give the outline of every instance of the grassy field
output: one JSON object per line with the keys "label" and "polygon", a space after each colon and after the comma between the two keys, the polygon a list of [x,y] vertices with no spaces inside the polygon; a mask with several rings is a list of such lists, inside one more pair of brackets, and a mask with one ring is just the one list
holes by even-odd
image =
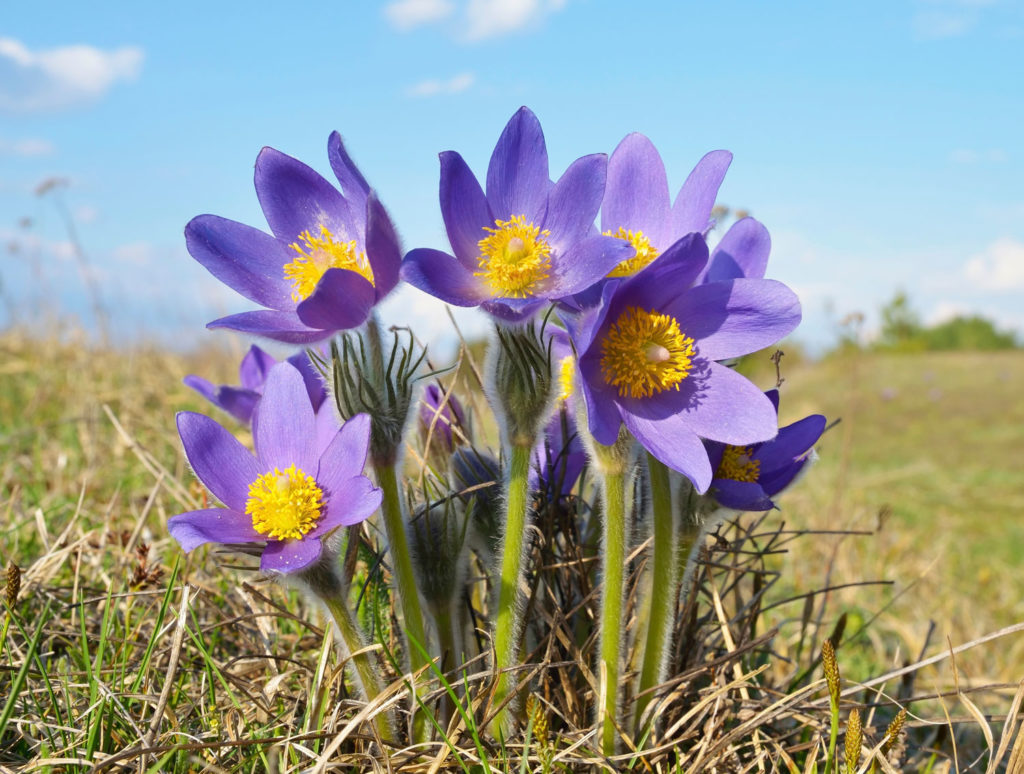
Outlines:
{"label": "grassy field", "polygon": [[[203,549],[186,559],[165,531],[168,516],[195,507],[201,496],[186,468],[174,429],[175,410],[215,411],[180,384],[182,375],[197,372],[217,382],[232,382],[242,349],[179,355],[161,351],[97,352],[75,341],[38,340],[9,332],[0,337],[0,559],[23,568],[17,612],[5,618],[0,677],[0,767],[32,764],[32,770],[78,770],[141,742],[158,751],[130,764],[158,770],[296,770],[324,750],[352,714],[347,704],[329,705],[343,680],[315,616],[296,597],[235,568],[236,561]],[[801,534],[769,562],[783,575],[772,591],[775,602],[799,596],[764,613],[763,628],[779,624],[774,670],[784,674],[805,647],[808,614],[818,644],[847,613],[840,659],[846,680],[861,681],[1024,620],[1024,396],[1024,352],[892,356],[855,352],[816,363],[783,361],[783,421],[817,411],[841,422],[820,442],[820,461],[763,524],[821,531],[856,531],[868,534]],[[1011,688],[974,696],[980,706],[1005,713],[1024,664],[1024,632],[969,649],[955,658],[919,671],[910,692],[917,697],[994,682]],[[295,738],[280,762],[268,742],[250,750],[251,740]],[[803,604],[808,592],[866,581],[890,581],[814,594],[811,608]],[[770,387],[775,374],[767,363],[754,367],[760,384]],[[922,716],[941,723],[941,704],[924,702]],[[227,759],[217,752],[224,743],[241,752]],[[186,626],[174,626],[179,610],[191,617]],[[948,698],[950,714],[966,714]]]}

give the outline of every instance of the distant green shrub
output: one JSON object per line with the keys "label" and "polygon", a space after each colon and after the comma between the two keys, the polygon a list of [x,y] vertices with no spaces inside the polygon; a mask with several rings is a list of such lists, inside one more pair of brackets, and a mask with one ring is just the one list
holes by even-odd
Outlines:
{"label": "distant green shrub", "polygon": [[1013,349],[1022,346],[1014,333],[999,330],[993,321],[979,315],[959,315],[947,321],[931,326],[925,326],[912,306],[906,293],[900,290],[881,310],[882,327],[879,337],[873,346],[875,350],[905,352],[963,350],[975,350],[980,351]]}

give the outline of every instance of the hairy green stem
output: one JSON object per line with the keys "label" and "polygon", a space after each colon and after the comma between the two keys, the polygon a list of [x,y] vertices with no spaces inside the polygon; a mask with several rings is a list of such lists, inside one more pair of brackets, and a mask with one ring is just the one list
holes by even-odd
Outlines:
{"label": "hairy green stem", "polygon": [[677,588],[677,528],[672,506],[671,483],[667,467],[648,452],[647,456],[652,503],[653,538],[651,567],[650,604],[634,719],[636,727],[653,697],[649,691],[660,682],[672,634]]}
{"label": "hairy green stem", "polygon": [[[439,670],[458,693],[462,681],[449,674],[459,664],[463,662],[462,648],[460,643],[461,637],[457,630],[457,616],[453,615],[451,600],[448,600],[436,605],[432,605],[434,619],[436,624],[438,640],[442,656],[439,666]],[[446,692],[441,700],[442,714],[442,725],[446,727],[454,710],[454,702],[452,697]]]}
{"label": "hairy green stem", "polygon": [[626,545],[626,486],[627,474],[620,469],[604,472],[603,479],[603,500],[604,508],[602,554],[602,578],[600,664],[604,665],[605,683],[602,732],[602,749],[605,755],[613,755],[615,751],[620,656],[622,636],[622,614]]}
{"label": "hairy green stem", "polygon": [[[522,607],[519,603],[519,582],[521,577],[529,510],[529,465],[533,444],[531,439],[529,443],[516,443],[511,446],[509,472],[506,491],[506,516],[502,547],[501,570],[498,592],[494,632],[495,666],[498,675],[494,703],[500,706],[511,692],[514,676],[505,671],[518,662]],[[505,707],[495,715],[492,728],[499,733],[506,731],[511,720],[511,713]]]}
{"label": "hairy green stem", "polygon": [[[416,672],[425,667],[427,642],[423,623],[424,619],[420,603],[415,574],[409,550],[402,502],[398,485],[396,464],[375,464],[374,466],[379,485],[383,491],[382,510],[386,534],[390,548],[393,576],[403,619],[407,653],[411,670]],[[423,741],[426,729],[421,713],[414,713],[413,741]]]}
{"label": "hairy green stem", "polygon": [[[370,702],[383,691],[369,652],[359,652],[364,646],[363,636],[349,609],[346,600],[331,596],[322,599],[339,631],[343,647],[353,669],[352,674],[358,685],[361,694]],[[380,711],[372,717],[382,741],[389,742],[396,742],[395,734],[388,713]]]}

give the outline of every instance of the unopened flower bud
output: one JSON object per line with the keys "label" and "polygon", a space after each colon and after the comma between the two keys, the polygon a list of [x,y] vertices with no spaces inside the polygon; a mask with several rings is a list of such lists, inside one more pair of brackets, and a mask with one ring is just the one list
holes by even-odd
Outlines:
{"label": "unopened flower bud", "polygon": [[550,337],[545,338],[534,323],[521,327],[497,327],[498,345],[491,348],[489,389],[491,400],[502,423],[507,442],[514,446],[532,446],[539,434],[550,413],[555,390],[551,364]]}
{"label": "unopened flower bud", "polygon": [[336,404],[341,417],[345,420],[359,413],[369,414],[372,423],[370,455],[374,465],[393,465],[398,458],[414,389],[415,372],[426,357],[426,351],[417,346],[410,331],[407,343],[401,342],[397,331],[393,332],[392,346],[389,353],[380,352],[376,329],[362,335],[345,334],[331,344],[331,370],[329,375]]}
{"label": "unopened flower bud", "polygon": [[501,537],[501,517],[500,484],[502,477],[501,467],[497,460],[484,453],[468,447],[456,449],[452,459],[451,472],[453,487],[464,503],[468,519],[468,542],[486,564],[490,564],[497,552]]}
{"label": "unopened flower bud", "polygon": [[456,497],[445,497],[439,502],[427,507],[421,507],[411,519],[409,534],[413,550],[412,554],[419,578],[419,589],[426,601],[434,606],[441,606],[450,602],[460,588],[467,563],[464,549],[467,527],[465,516]]}
{"label": "unopened flower bud", "polygon": [[468,426],[465,413],[461,404],[451,391],[447,392],[435,384],[429,384],[425,390],[419,404],[419,431],[421,439],[428,454],[432,451],[437,450],[449,456],[468,434]]}

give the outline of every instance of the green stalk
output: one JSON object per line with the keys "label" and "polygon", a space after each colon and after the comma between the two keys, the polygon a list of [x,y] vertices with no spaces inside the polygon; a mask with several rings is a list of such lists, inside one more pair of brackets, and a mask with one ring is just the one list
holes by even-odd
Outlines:
{"label": "green stalk", "polygon": [[[402,612],[409,664],[412,672],[418,672],[427,664],[426,655],[427,642],[423,625],[424,620],[417,588],[416,578],[409,551],[402,501],[400,495],[395,464],[373,464],[379,484],[383,492],[382,510],[386,534],[391,554],[393,575],[398,598]],[[414,713],[413,741],[422,741],[426,728],[421,713]]]}
{"label": "green stalk", "polygon": [[[370,702],[381,693],[382,688],[368,652],[358,653],[365,645],[359,628],[352,615],[345,600],[331,596],[326,596],[322,599],[336,624],[350,664],[354,667],[352,671],[362,695]],[[382,741],[389,742],[397,742],[396,737],[387,713],[382,711],[372,717]]]}
{"label": "green stalk", "polygon": [[617,468],[603,474],[604,511],[602,553],[602,586],[600,663],[604,665],[606,679],[603,712],[602,749],[605,755],[613,755],[615,751],[616,735],[615,723],[618,700],[619,666],[622,635],[621,627],[626,549],[626,472]]}
{"label": "green stalk", "polygon": [[[518,663],[522,607],[518,604],[519,584],[522,568],[529,508],[528,495],[529,464],[533,443],[518,443],[511,445],[509,475],[506,492],[507,511],[502,546],[501,572],[499,585],[494,638],[495,656],[495,669],[499,672],[494,701],[499,706],[509,695],[514,678],[510,673],[503,671]],[[492,726],[499,734],[506,729],[512,715],[505,707],[495,715]]]}
{"label": "green stalk", "polygon": [[[438,641],[442,655],[438,670],[457,688],[461,680],[457,677],[448,677],[449,673],[459,664],[463,662],[462,649],[459,644],[460,638],[456,631],[455,617],[453,616],[450,601],[445,601],[438,605],[432,605],[434,619],[437,629]],[[442,698],[441,705],[442,725],[446,728],[454,710],[454,701],[451,695],[446,694]]]}
{"label": "green stalk", "polygon": [[650,611],[647,626],[634,720],[634,725],[638,725],[652,698],[652,693],[643,693],[658,685],[670,643],[674,619],[677,584],[677,531],[672,506],[671,484],[667,467],[648,452],[647,456],[652,502],[653,537],[650,594]]}

